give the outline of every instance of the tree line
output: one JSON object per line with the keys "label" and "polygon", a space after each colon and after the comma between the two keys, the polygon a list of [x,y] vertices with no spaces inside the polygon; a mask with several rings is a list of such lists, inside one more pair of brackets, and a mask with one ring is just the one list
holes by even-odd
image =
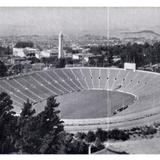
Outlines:
{"label": "tree line", "polygon": [[59,117],[60,112],[58,109],[59,103],[56,102],[56,97],[52,96],[48,98],[45,106],[43,111],[39,113],[36,112],[29,100],[26,101],[23,106],[19,115],[16,114],[13,110],[13,103],[10,97],[7,93],[3,92],[0,95],[0,154],[47,154],[88,154],[88,147],[92,144],[91,152],[95,152],[101,150],[104,148],[103,142],[110,140],[115,141],[125,141],[131,138],[138,136],[143,138],[147,138],[152,136],[158,132],[159,123],[154,124],[150,126],[134,127],[133,128],[124,130],[122,129],[103,130],[99,128],[95,131],[88,131],[87,133],[79,132],[75,134],[68,133],[64,130],[64,126],[63,122]]}
{"label": "tree line", "polygon": [[53,96],[48,98],[47,103],[44,109],[45,110],[38,114],[37,115],[34,109],[32,108],[32,104],[31,104],[28,99],[27,101],[24,105],[21,112],[17,117],[16,113],[13,110],[13,105],[9,95],[3,92],[0,95],[0,149],[0,153],[2,154],[13,153],[28,153],[32,154],[49,153],[58,153],[60,150],[61,145],[64,139],[59,137],[63,137],[63,121],[61,121],[58,115],[59,111],[55,109],[57,108],[59,104],[58,104]]}
{"label": "tree line", "polygon": [[[80,134],[74,135],[75,134],[65,132],[63,122],[59,116],[60,112],[58,109],[59,103],[56,102],[56,97],[52,96],[47,99],[46,105],[41,113],[37,113],[28,99],[24,104],[20,114],[18,116],[13,110],[13,103],[10,97],[7,93],[3,92],[0,95],[0,154],[41,154],[87,154],[88,150],[89,142],[83,140],[83,136],[79,135]],[[103,144],[102,146],[100,139],[95,139],[95,152],[102,148]]]}
{"label": "tree line", "polygon": [[[133,44],[129,43],[125,45],[124,44],[111,46],[97,46],[90,47],[90,52],[96,55],[99,54],[101,54],[103,59],[99,59],[101,60],[98,62],[98,65],[102,65],[104,62],[103,66],[110,66],[115,65],[119,67],[123,67],[124,62],[129,62],[136,63],[137,67],[141,67],[145,65],[152,64],[160,63],[160,42],[156,42],[152,45],[147,43],[143,44],[139,44],[135,43]],[[115,63],[114,61],[113,63],[113,56],[119,56],[121,60]],[[106,57],[108,60],[108,64],[107,62],[106,64],[104,60]]]}

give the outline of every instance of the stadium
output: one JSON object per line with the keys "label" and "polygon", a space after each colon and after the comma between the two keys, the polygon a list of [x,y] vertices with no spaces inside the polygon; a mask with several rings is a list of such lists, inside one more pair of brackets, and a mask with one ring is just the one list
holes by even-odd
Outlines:
{"label": "stadium", "polygon": [[0,79],[0,90],[8,93],[11,97],[13,101],[14,111],[19,114],[24,103],[28,98],[32,103],[37,113],[42,111],[47,98],[52,95],[56,96],[58,102],[60,102],[60,115],[64,122],[65,130],[69,132],[77,132],[81,131],[86,132],[90,130],[96,130],[98,127],[106,130],[116,128],[130,128],[134,126],[141,126],[159,121],[160,109],[160,101],[159,97],[160,91],[159,89],[160,85],[160,74],[146,71],[136,70],[128,70],[120,68],[87,67],[72,67],[70,68],[63,68],[51,69],[29,73],[28,74],[5,78]]}

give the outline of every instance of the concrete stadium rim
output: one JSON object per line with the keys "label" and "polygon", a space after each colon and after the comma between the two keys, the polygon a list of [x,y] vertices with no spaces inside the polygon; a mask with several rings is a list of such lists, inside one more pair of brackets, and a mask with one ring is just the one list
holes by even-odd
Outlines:
{"label": "concrete stadium rim", "polygon": [[[95,125],[101,123],[103,124],[122,123],[126,121],[133,121],[137,119],[144,119],[151,116],[156,114],[160,114],[160,107],[155,107],[151,109],[148,109],[141,111],[137,113],[138,112],[133,113],[129,113],[126,115],[124,115],[112,117],[88,119],[61,119],[66,123],[63,125],[68,126],[77,126],[80,124],[82,124],[86,126],[91,124]],[[117,70],[115,69],[122,70],[126,70],[122,68],[103,67],[66,67],[68,68],[60,68],[62,69],[106,69]],[[7,79],[26,76],[30,75],[34,73],[44,72],[50,70],[56,70],[61,69],[59,68],[50,68],[46,70],[37,71],[28,73],[27,74],[14,76],[1,78],[2,79]],[[132,72],[139,72],[151,74],[155,75],[160,76],[160,73],[153,72],[140,70],[137,70]],[[118,93],[119,92],[125,93],[133,95],[136,99],[136,101],[139,99],[138,96],[132,93],[128,92],[120,91],[118,89]],[[89,90],[100,90],[113,91],[115,90],[107,89],[98,88],[94,88]],[[37,101],[37,103],[39,103],[47,99],[42,99],[41,101]],[[83,89],[80,91],[85,90],[87,89]],[[90,124],[87,123],[90,121]],[[59,96],[58,94],[57,96]],[[158,109],[158,113],[157,111]],[[150,111],[152,112],[149,112]],[[141,116],[138,116],[139,115]],[[101,122],[98,122],[99,121]]]}

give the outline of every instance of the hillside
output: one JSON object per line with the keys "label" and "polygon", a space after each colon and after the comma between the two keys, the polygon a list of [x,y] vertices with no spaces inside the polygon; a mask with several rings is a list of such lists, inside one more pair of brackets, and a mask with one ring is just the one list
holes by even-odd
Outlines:
{"label": "hillside", "polygon": [[134,38],[139,39],[144,39],[149,40],[147,39],[152,40],[160,40],[160,34],[154,31],[150,30],[141,30],[143,31],[133,32],[122,32],[121,35],[122,39],[130,39]]}

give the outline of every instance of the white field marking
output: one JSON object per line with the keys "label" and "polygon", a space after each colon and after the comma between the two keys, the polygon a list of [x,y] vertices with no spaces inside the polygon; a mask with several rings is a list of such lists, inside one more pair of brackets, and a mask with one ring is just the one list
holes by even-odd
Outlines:
{"label": "white field marking", "polygon": [[[32,78],[39,83],[42,87],[46,89],[50,92],[56,95],[58,94],[52,91],[52,90],[47,87],[42,83],[35,78],[31,75],[31,79]],[[36,73],[35,73],[36,75],[38,74]]]}
{"label": "white field marking", "polygon": [[[133,83],[135,81],[139,74],[139,72],[135,72],[137,73],[136,76],[135,75],[133,79],[131,79]],[[126,84],[126,87],[123,89],[127,89],[131,84],[134,84],[130,82],[127,86]]]}
{"label": "white field marking", "polygon": [[[131,85],[133,86],[129,89],[133,91],[135,88],[136,86],[136,89],[139,84],[137,83],[133,84],[135,85]],[[145,74],[144,77],[139,81],[144,81],[144,80],[148,75],[149,74]],[[137,76],[136,79],[138,76],[137,74]],[[139,73],[140,73],[140,72],[139,71]]]}
{"label": "white field marking", "polygon": [[[147,84],[143,83],[142,86],[138,87],[134,90],[132,90],[132,92],[136,92],[142,89],[143,89],[143,87]],[[156,77],[157,79],[157,75],[153,75],[156,76],[154,78],[149,80],[149,81],[146,82],[149,83],[155,79]],[[146,78],[146,77],[145,76],[145,78]],[[143,78],[143,80],[144,80],[144,79]],[[142,80],[141,81],[142,83]]]}
{"label": "white field marking", "polygon": [[[44,78],[38,73],[36,73],[40,78],[44,80],[47,84],[52,85],[51,83]],[[55,94],[59,95],[58,94],[58,93],[55,92]],[[63,93],[63,92],[58,89],[59,91]],[[48,87],[47,86],[47,88],[48,88]],[[57,88],[56,87],[56,89],[57,89]],[[54,91],[53,90],[53,92],[54,92]]]}
{"label": "white field marking", "polygon": [[[122,88],[123,86],[123,85],[125,81],[127,76],[128,76],[129,72],[128,72],[122,80],[121,85],[122,83]],[[123,80],[124,78],[124,82]],[[124,89],[122,89],[122,90],[123,90]]]}
{"label": "white field marking", "polygon": [[[51,72],[53,72],[60,78],[62,82],[66,84],[66,86],[68,86],[71,90],[75,90],[71,87],[69,87],[71,86],[67,84],[69,83],[65,83],[67,82],[63,79],[62,78],[60,75],[57,75],[59,74],[54,71]],[[68,91],[71,92],[73,91]]]}
{"label": "white field marking", "polygon": [[29,87],[27,87],[22,84],[20,83],[22,82],[18,82],[16,79],[12,79],[26,90],[27,88],[27,91],[28,91],[34,95],[35,96],[39,98],[40,99],[42,98],[40,97],[32,91],[29,89],[28,88]]}
{"label": "white field marking", "polygon": [[87,83],[86,78],[83,73],[81,68],[80,67],[80,71],[82,75],[82,77],[84,80],[88,89],[90,89]]}
{"label": "white field marking", "polygon": [[[5,91],[6,91],[11,95],[13,92],[7,89],[2,86],[0,86],[0,88],[1,88]],[[25,100],[15,94],[13,95],[18,98],[19,100],[20,98],[23,102],[27,102]]]}
{"label": "white field marking", "polygon": [[83,90],[85,88],[84,85],[83,86],[79,79],[76,75],[72,69],[70,69],[75,78],[80,84]]}
{"label": "white field marking", "polygon": [[109,88],[108,87],[109,81],[109,77],[110,71],[109,69],[106,69],[107,73],[107,77],[108,79],[106,79],[105,89],[108,90]]}
{"label": "white field marking", "polygon": [[36,102],[36,101],[28,96],[18,89],[6,81],[2,81],[4,82],[9,85],[9,86],[13,88],[18,92],[22,94],[24,96],[28,98],[26,99],[30,99],[34,101],[32,102]]}
{"label": "white field marking", "polygon": [[[98,88],[100,88],[100,84],[101,76],[101,69],[99,69],[99,73],[98,82]],[[100,79],[99,80],[99,78],[100,78]]]}
{"label": "white field marking", "polygon": [[[76,85],[78,84],[75,84],[73,80],[64,72],[64,69],[62,69],[62,71],[66,77],[67,77],[69,81],[73,83],[80,91],[81,89]],[[75,88],[74,90],[76,91]],[[72,86],[72,88],[73,88],[73,87]]]}
{"label": "white field marking", "polygon": [[[114,85],[116,81],[117,80],[114,80],[111,87],[111,90],[113,90]],[[119,77],[120,70],[119,70],[115,78],[117,79],[118,75]]]}
{"label": "white field marking", "polygon": [[[64,89],[64,85],[63,87],[60,83],[56,83],[58,81],[54,79],[55,78],[51,76],[48,72],[43,72],[49,77],[51,77],[49,78],[53,80],[51,81],[55,81],[53,82],[57,84],[57,85],[61,87],[67,92],[69,92],[65,87]],[[57,87],[56,86],[56,88],[57,88]],[[60,89],[59,88],[59,90],[60,90]],[[64,92],[64,91],[63,90],[63,92]]]}
{"label": "white field marking", "polygon": [[95,88],[93,81],[93,76],[91,72],[91,68],[89,68],[89,72],[91,81],[92,83],[91,82],[92,86],[92,89],[96,89]]}

